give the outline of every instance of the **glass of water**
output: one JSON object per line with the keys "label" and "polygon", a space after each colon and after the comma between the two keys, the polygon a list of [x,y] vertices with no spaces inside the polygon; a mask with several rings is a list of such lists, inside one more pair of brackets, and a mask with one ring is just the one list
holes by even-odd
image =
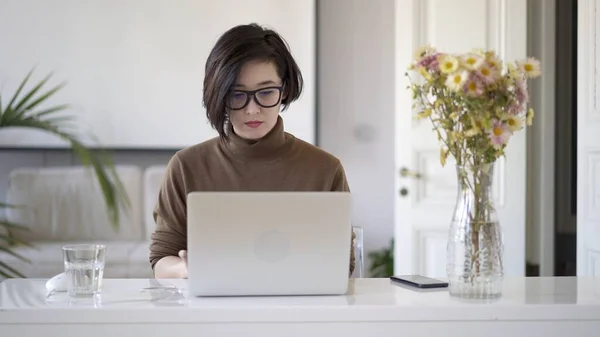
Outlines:
{"label": "glass of water", "polygon": [[67,245],[63,247],[63,255],[65,271],[67,278],[68,286],[67,291],[69,296],[74,297],[84,297],[98,295],[102,289],[103,273],[105,264],[106,246],[98,244],[74,244],[72,245]]}
{"label": "glass of water", "polygon": [[354,278],[363,278],[365,274],[364,267],[363,244],[364,243],[363,228],[359,226],[353,226],[352,229],[355,235],[355,239],[353,243],[354,247],[355,255],[355,269],[353,274]]}

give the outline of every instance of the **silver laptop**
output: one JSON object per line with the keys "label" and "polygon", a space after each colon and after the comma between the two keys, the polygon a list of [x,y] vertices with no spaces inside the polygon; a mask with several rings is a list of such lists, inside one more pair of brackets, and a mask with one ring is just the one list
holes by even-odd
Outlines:
{"label": "silver laptop", "polygon": [[347,192],[191,192],[187,198],[187,213],[188,271],[189,291],[192,296],[336,295],[345,294],[348,289],[349,269],[351,245],[351,194]]}

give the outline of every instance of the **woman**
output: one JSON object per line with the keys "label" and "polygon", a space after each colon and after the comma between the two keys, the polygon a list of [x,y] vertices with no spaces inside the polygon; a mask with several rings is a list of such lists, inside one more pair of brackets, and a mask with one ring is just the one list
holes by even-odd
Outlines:
{"label": "woman", "polygon": [[[303,84],[301,72],[282,38],[275,32],[253,24],[237,26],[224,33],[216,43],[206,62],[203,99],[209,121],[220,136],[179,151],[170,160],[153,215],[157,226],[151,237],[150,260],[156,278],[187,278],[186,195],[192,191],[349,191],[343,166],[336,157],[284,131],[283,119],[278,115],[300,96]],[[354,252],[351,248],[350,275],[354,268]]]}

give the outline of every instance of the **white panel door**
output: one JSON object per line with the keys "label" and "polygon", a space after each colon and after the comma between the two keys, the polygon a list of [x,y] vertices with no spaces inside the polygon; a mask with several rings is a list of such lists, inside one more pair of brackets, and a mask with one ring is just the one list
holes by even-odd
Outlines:
{"label": "white panel door", "polygon": [[600,277],[600,108],[598,100],[600,76],[598,67],[600,64],[598,43],[600,43],[600,12],[600,0],[579,0],[578,7],[578,72],[577,151],[577,276],[590,275]]}
{"label": "white panel door", "polygon": [[[395,274],[416,273],[433,277],[445,277],[446,245],[457,189],[454,163],[450,159],[442,169],[439,158],[440,146],[428,120],[415,120],[408,80],[405,73],[416,49],[426,43],[446,52],[465,52],[475,48],[493,49],[505,60],[510,61],[526,57],[527,14],[524,0],[396,0],[396,143],[396,153],[395,252]],[[501,160],[496,164],[494,190],[497,208],[504,233],[505,245],[505,275],[525,275],[525,225],[526,131],[521,131],[512,137],[506,152],[506,160]],[[402,168],[410,172],[405,176],[401,175]]]}

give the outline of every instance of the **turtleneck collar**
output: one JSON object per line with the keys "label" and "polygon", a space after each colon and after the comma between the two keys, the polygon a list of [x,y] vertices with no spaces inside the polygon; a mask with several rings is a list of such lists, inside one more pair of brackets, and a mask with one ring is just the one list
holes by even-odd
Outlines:
{"label": "turtleneck collar", "polygon": [[229,138],[223,144],[225,149],[231,153],[235,157],[241,159],[273,159],[281,155],[287,144],[289,144],[292,137],[284,132],[283,118],[279,115],[277,121],[271,132],[270,130],[263,138],[256,140],[250,140],[242,138],[233,132],[233,128],[231,124],[228,125],[228,134]]}

